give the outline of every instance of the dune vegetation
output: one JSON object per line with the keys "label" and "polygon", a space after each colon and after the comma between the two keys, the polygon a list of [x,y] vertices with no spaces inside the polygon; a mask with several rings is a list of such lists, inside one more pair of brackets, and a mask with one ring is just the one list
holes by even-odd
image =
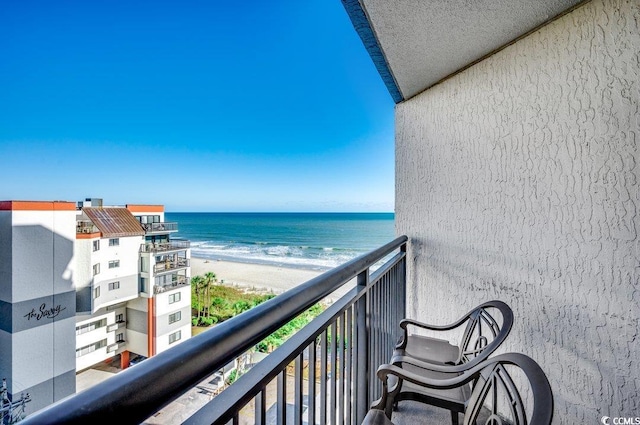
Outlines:
{"label": "dune vegetation", "polygon": [[[209,327],[242,313],[276,296],[272,293],[266,294],[239,287],[219,284],[215,273],[210,272],[202,276],[196,276],[191,279],[192,296],[191,300],[192,310],[192,325],[199,327]],[[307,310],[256,345],[257,350],[263,352],[269,352],[281,345],[288,338],[320,314],[324,309],[323,304],[317,303]]]}

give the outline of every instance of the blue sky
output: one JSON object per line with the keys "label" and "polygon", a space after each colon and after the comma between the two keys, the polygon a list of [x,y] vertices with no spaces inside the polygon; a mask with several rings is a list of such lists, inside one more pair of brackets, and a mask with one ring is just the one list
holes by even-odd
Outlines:
{"label": "blue sky", "polygon": [[222,2],[212,1],[23,1],[2,2],[0,15],[0,200],[79,200],[85,197],[101,197],[109,204],[138,203],[163,203],[168,211],[392,211],[394,191],[393,102],[349,20],[340,0],[314,0]]}

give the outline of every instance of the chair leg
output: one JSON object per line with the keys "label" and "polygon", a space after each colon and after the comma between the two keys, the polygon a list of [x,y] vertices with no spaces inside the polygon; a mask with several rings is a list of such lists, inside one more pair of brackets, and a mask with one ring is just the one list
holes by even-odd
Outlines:
{"label": "chair leg", "polygon": [[391,419],[393,408],[394,403],[393,399],[388,399],[385,408],[385,414],[387,417],[387,418]]}
{"label": "chair leg", "polygon": [[400,378],[393,388],[393,390],[388,393],[386,400],[385,413],[388,418],[391,419],[392,413],[393,411],[397,411],[398,407],[398,401],[396,398],[400,392],[402,385],[402,381]]}
{"label": "chair leg", "polygon": [[452,425],[459,425],[459,416],[458,412],[452,411],[451,410],[451,415]]}

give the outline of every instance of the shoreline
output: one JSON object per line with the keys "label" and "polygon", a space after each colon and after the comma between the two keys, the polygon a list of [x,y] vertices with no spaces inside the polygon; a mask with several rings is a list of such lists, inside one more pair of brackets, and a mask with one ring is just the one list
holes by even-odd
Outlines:
{"label": "shoreline", "polygon": [[[219,283],[224,285],[235,286],[260,292],[279,294],[306,282],[324,273],[323,271],[282,266],[239,262],[224,260],[214,260],[198,257],[191,257],[191,276],[203,275],[208,272],[214,272]],[[325,298],[327,302],[332,303],[348,292],[355,284],[355,278]]]}
{"label": "shoreline", "polygon": [[191,276],[203,275],[208,272],[215,273],[219,283],[270,292],[278,294],[301,284],[324,273],[323,271],[272,265],[229,261],[225,260],[212,260],[200,257],[191,257]]}

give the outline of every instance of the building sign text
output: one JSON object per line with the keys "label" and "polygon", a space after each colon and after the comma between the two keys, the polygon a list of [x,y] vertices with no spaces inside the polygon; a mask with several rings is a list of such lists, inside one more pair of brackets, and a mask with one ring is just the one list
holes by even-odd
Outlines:
{"label": "building sign text", "polygon": [[49,308],[46,307],[46,303],[42,303],[39,308],[39,311],[32,307],[32,311],[23,316],[29,320],[33,318],[39,321],[43,318],[47,318],[52,319],[59,315],[63,311],[67,308],[59,305]]}

